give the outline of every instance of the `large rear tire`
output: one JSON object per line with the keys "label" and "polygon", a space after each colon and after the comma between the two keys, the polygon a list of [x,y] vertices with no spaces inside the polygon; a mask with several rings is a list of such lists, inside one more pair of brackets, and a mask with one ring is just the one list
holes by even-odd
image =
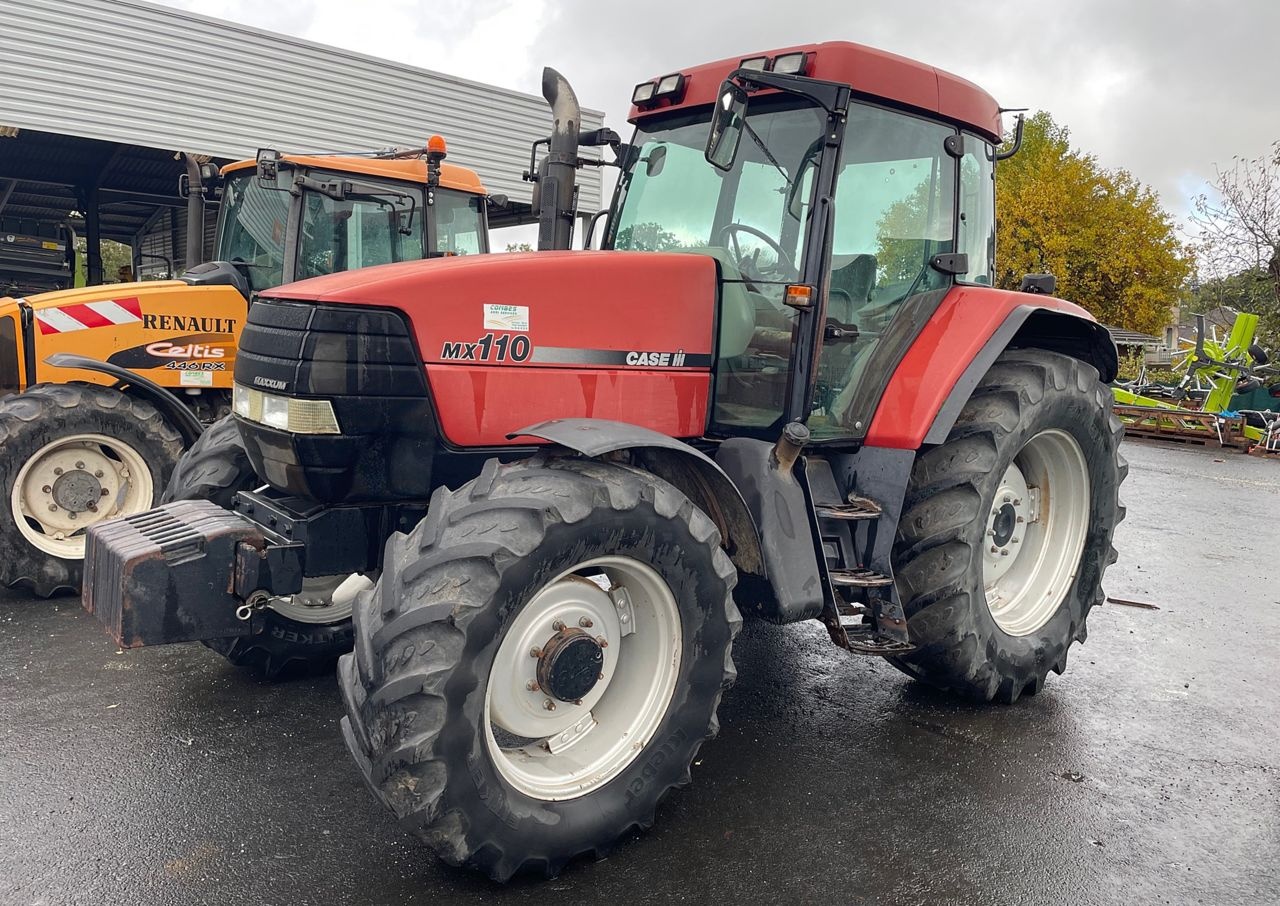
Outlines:
{"label": "large rear tire", "polygon": [[0,400],[0,491],[3,503],[0,519],[0,585],[28,587],[40,598],[61,591],[78,591],[82,582],[85,530],[97,522],[153,508],[182,449],[181,436],[152,405],[112,389],[80,384],[44,384]]}
{"label": "large rear tire", "polygon": [[1106,567],[1116,560],[1112,534],[1125,513],[1117,494],[1128,467],[1118,451],[1124,428],[1111,412],[1111,395],[1091,366],[1068,356],[1040,350],[1013,350],[1002,355],[975,389],[945,443],[921,453],[915,463],[895,546],[895,574],[916,651],[892,662],[918,680],[980,700],[1011,702],[1040,690],[1050,670],[1062,674],[1072,642],[1085,640],[1088,612],[1103,601],[1101,582]]}
{"label": "large rear tire", "polygon": [[670,789],[690,783],[690,766],[703,741],[715,736],[717,703],[735,677],[730,648],[742,621],[730,595],[737,576],[712,522],[675,488],[653,475],[628,467],[589,461],[535,459],[507,466],[490,460],[478,478],[455,492],[437,490],[425,519],[408,535],[395,535],[388,544],[380,583],[356,602],[356,651],[340,663],[339,680],[345,703],[344,739],[373,792],[449,864],[471,866],[500,881],[527,869],[553,876],[578,854],[604,855],[624,834],[651,826],[658,803]]}
{"label": "large rear tire", "polygon": [[[271,601],[257,616],[262,631],[248,636],[207,640],[203,643],[235,665],[254,670],[267,679],[275,679],[286,673],[309,673],[331,668],[341,654],[351,651],[352,637],[350,603],[334,606],[333,593],[344,577],[327,577],[306,581],[301,595]],[[233,416],[227,415],[211,425],[179,460],[163,496],[163,503],[178,500],[207,500],[229,510],[238,492],[251,490],[261,484],[250,463]]]}

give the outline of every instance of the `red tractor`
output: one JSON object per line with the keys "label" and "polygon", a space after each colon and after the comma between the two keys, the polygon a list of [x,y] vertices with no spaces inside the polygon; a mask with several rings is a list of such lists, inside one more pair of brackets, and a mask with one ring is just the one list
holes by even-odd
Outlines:
{"label": "red tractor", "polygon": [[[580,134],[576,99],[556,72],[543,75],[556,123],[538,180],[541,251],[522,255],[449,257],[336,274],[267,291],[252,306],[235,366],[234,418],[208,431],[178,466],[166,506],[91,529],[84,601],[126,646],[199,639],[271,674],[290,664],[340,659],[344,739],[374,794],[444,859],[504,879],[523,869],[555,874],[573,856],[604,852],[632,829],[648,827],[664,794],[689,782],[692,760],[717,730],[716,707],[735,675],[730,649],[744,613],[777,623],[820,619],[839,647],[884,658],[919,680],[975,699],[1008,702],[1037,691],[1085,633],[1120,518],[1121,426],[1109,413],[1117,353],[1104,328],[1033,277],[1022,293],[993,289],[994,176],[1002,130],[997,102],[974,85],[934,68],[854,44],[827,42],[675,71],[635,87],[629,144],[606,132]],[[599,251],[569,251],[579,143],[613,145],[622,172]]]}

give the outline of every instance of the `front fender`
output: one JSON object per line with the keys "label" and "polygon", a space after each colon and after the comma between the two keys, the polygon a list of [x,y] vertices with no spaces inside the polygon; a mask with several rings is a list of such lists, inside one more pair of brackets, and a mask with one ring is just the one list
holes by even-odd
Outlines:
{"label": "front fender", "polygon": [[101,373],[113,378],[123,388],[123,392],[142,398],[156,407],[182,436],[185,447],[189,448],[203,432],[203,427],[190,408],[172,393],[149,379],[119,366],[85,356],[69,353],[56,353],[45,358],[46,364],[56,367]]}
{"label": "front fender", "polygon": [[524,436],[540,438],[594,459],[621,450],[635,453],[640,465],[677,487],[710,517],[720,531],[725,549],[739,570],[762,578],[766,576],[758,529],[739,490],[717,463],[705,454],[682,441],[641,426],[613,420],[586,418],[566,418],[540,422],[507,435],[509,441]]}

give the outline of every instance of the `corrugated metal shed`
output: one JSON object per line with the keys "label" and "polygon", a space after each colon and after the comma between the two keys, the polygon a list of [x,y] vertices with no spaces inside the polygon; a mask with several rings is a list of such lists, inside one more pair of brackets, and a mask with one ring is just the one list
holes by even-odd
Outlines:
{"label": "corrugated metal shed", "polygon": [[[0,124],[49,133],[234,159],[251,157],[260,146],[292,151],[330,151],[421,146],[432,132],[447,137],[451,161],[477,169],[489,190],[527,203],[532,188],[519,177],[528,164],[529,143],[549,132],[551,114],[541,96],[525,94],[135,0],[0,0]],[[589,213],[601,207],[601,174],[592,167],[580,171],[580,209]],[[585,110],[583,128],[599,128],[603,114]]]}

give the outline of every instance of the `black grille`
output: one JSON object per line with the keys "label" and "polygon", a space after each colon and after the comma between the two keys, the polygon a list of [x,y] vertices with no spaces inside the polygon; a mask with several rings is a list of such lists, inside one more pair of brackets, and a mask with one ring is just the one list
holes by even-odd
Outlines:
{"label": "black grille", "polygon": [[298,396],[372,395],[383,396],[421,396],[425,391],[422,367],[403,316],[397,312],[356,306],[327,306],[259,298],[251,307],[240,341],[235,377],[241,384]]}
{"label": "black grille", "polygon": [[238,384],[280,395],[323,398],[331,402],[341,431],[338,435],[294,435],[242,420],[240,429],[256,473],[276,489],[328,503],[418,499],[428,495],[437,434],[424,371],[405,317],[400,312],[354,305],[327,305],[262,298],[252,304],[241,340],[234,374]]}

